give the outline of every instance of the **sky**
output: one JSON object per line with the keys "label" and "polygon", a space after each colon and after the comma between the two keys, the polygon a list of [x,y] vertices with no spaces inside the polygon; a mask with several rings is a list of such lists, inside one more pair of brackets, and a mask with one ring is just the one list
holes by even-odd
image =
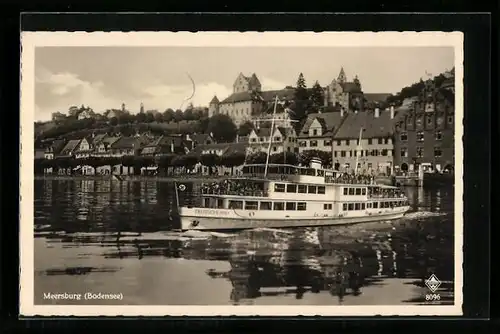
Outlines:
{"label": "sky", "polygon": [[[120,108],[123,102],[132,113],[138,113],[143,102],[145,110],[155,109],[159,110],[184,108],[190,101],[195,106],[207,106],[215,94],[221,100],[231,94],[233,84],[240,72],[248,76],[255,73],[261,82],[263,90],[281,89],[288,85],[295,85],[299,73],[303,73],[307,86],[312,86],[316,80],[324,87],[338,76],[342,66],[350,82],[356,74],[365,93],[396,93],[405,87],[426,77],[426,72],[435,75],[451,69],[454,65],[454,52],[452,47],[254,47],[188,47],[180,46],[158,47],[142,47],[37,47],[35,53],[35,120],[40,121],[49,120],[52,113],[58,111],[66,113],[70,106],[84,104],[99,113],[112,108]],[[193,86],[190,77],[194,80],[194,95],[191,100],[187,100],[193,93]]]}

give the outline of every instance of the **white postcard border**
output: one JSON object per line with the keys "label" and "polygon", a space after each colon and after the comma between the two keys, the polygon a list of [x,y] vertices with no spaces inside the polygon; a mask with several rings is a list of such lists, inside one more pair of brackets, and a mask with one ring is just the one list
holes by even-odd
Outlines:
{"label": "white postcard border", "polygon": [[[408,316],[461,315],[463,298],[463,249],[463,122],[463,34],[459,32],[326,32],[319,33],[307,32],[138,32],[21,32],[21,78],[20,141],[21,145],[20,160],[20,233],[19,237],[20,249],[20,315],[25,316],[185,316],[299,316],[371,316],[375,315],[398,316]],[[384,46],[388,47],[449,46],[454,48],[455,60],[455,241],[455,274],[454,305],[439,305],[307,306],[220,306],[216,305],[204,306],[166,306],[68,305],[34,305],[34,196],[33,192],[34,170],[33,162],[34,156],[35,64],[35,48],[43,46],[177,46],[272,47],[319,47],[365,47]]]}

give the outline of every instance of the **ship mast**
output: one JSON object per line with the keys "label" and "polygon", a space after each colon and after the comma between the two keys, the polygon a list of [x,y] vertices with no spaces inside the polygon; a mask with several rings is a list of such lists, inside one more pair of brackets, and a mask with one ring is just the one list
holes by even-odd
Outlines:
{"label": "ship mast", "polygon": [[269,143],[267,153],[265,169],[264,177],[266,177],[267,176],[269,160],[270,155],[271,151],[272,141],[274,128],[275,120],[275,116],[277,105],[278,99],[278,95],[276,95],[275,100],[273,114],[272,122],[271,126]]}
{"label": "ship mast", "polygon": [[361,127],[360,130],[358,142],[356,153],[356,160],[355,171],[355,175],[357,175],[358,165],[359,155],[360,157],[361,151],[361,145],[362,137],[363,127]]}

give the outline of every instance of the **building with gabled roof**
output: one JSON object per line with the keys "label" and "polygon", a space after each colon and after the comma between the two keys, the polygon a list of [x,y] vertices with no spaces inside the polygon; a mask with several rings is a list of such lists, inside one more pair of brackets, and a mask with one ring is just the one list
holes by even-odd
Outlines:
{"label": "building with gabled roof", "polygon": [[292,101],[294,93],[294,88],[286,88],[279,90],[262,91],[261,83],[254,72],[251,76],[246,76],[240,73],[233,84],[233,93],[220,101],[215,95],[209,106],[209,117],[218,114],[225,114],[232,118],[236,125],[238,126],[244,122],[250,120],[255,116],[267,109],[269,104],[273,102],[276,96],[282,101],[287,100]]}
{"label": "building with gabled roof", "polygon": [[263,152],[267,152],[269,148],[269,144],[271,144],[270,152],[273,154],[287,152],[298,152],[297,143],[297,137],[294,129],[290,127],[275,126],[272,134],[271,131],[271,127],[262,127],[253,129],[248,136],[249,153]]}
{"label": "building with gabled roof", "polygon": [[67,140],[63,139],[57,139],[52,142],[52,144],[45,149],[44,156],[45,159],[54,159],[61,151],[65,146]]}
{"label": "building with gabled roof", "polygon": [[60,153],[55,157],[73,157],[81,141],[81,139],[76,139],[72,140],[69,140],[61,150]]}
{"label": "building with gabled roof", "polygon": [[364,96],[359,78],[355,76],[352,82],[347,81],[347,77],[342,66],[338,78],[333,80],[328,86],[324,88],[324,106],[334,106],[338,105],[346,111],[353,111],[357,110],[359,111],[363,110]]}

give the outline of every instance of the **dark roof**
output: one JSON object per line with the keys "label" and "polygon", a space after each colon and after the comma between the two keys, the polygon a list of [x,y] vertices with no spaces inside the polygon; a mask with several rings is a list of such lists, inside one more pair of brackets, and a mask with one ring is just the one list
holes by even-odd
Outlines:
{"label": "dark roof", "polygon": [[248,143],[214,143],[212,144],[200,145],[195,148],[194,152],[199,153],[206,150],[222,150],[222,154],[230,154],[238,152],[241,153],[245,153],[248,146]]}
{"label": "dark roof", "polygon": [[60,151],[64,148],[66,141],[65,139],[57,139],[52,142],[51,146],[46,149],[47,152],[51,152],[55,154],[59,154]]}
{"label": "dark roof", "polygon": [[[141,149],[141,154],[160,154],[181,153],[187,153],[187,149],[183,142],[182,138],[169,137],[171,138],[160,138],[148,144]],[[173,141],[174,144],[173,151],[171,145]]]}
{"label": "dark roof", "polygon": [[[271,128],[269,127],[262,127],[258,129],[255,129],[255,131],[258,137],[269,137],[271,133]],[[292,133],[292,129],[288,129],[284,127],[277,127],[277,128],[281,133],[285,137],[291,134]],[[248,142],[248,137],[247,140]]]}
{"label": "dark roof", "polygon": [[92,144],[95,145],[102,141],[105,137],[106,139],[107,134],[105,133],[101,134],[99,134],[95,135],[93,139],[92,140]]}
{"label": "dark roof", "polygon": [[255,73],[254,72],[250,78],[247,78],[247,80],[251,86],[253,86],[259,84],[260,84],[260,82],[257,77]]}
{"label": "dark roof", "polygon": [[252,92],[241,92],[232,94],[220,103],[233,103],[247,101],[255,100],[259,100],[268,102],[273,101],[277,94],[280,100],[293,100],[295,89],[283,89],[281,90],[276,90],[257,92],[256,91]]}
{"label": "dark roof", "polygon": [[295,92],[295,89],[284,89],[280,90],[261,91],[260,94],[262,97],[264,101],[270,101],[270,102],[274,101],[276,95],[278,95],[278,99],[283,100],[293,100]]}
{"label": "dark roof", "polygon": [[134,137],[122,137],[117,140],[111,144],[111,148],[114,149],[132,149],[139,148],[140,146],[140,142],[138,138]]}
{"label": "dark roof", "polygon": [[346,82],[340,84],[345,92],[361,92],[361,90],[359,86],[353,82]]}
{"label": "dark roof", "polygon": [[308,131],[310,127],[316,118],[323,128],[323,136],[331,136],[334,129],[336,129],[341,123],[342,118],[340,112],[329,112],[327,113],[313,113],[308,115],[303,127],[302,128],[299,137],[309,137],[309,135],[302,132]]}
{"label": "dark roof", "polygon": [[215,102],[215,104],[219,103],[219,101],[216,95],[215,94],[213,98],[210,102],[210,104],[214,104]]}
{"label": "dark roof", "polygon": [[375,117],[374,112],[369,111],[365,112],[352,113],[348,113],[345,120],[341,125],[334,138],[340,138],[355,139],[359,137],[359,133],[361,128],[365,129],[362,135],[365,138],[387,137],[393,135],[393,127],[394,121],[390,117],[390,111],[380,110],[380,113],[379,117]]}
{"label": "dark roof", "polygon": [[260,127],[262,128],[255,129],[255,132],[258,137],[269,137],[271,133],[271,128],[269,127]]}
{"label": "dark roof", "polygon": [[258,98],[256,95],[251,92],[237,92],[239,93],[234,93],[229,96],[219,103],[233,103],[254,100]]}
{"label": "dark roof", "polygon": [[409,98],[405,98],[402,103],[399,107],[395,108],[395,113],[394,124],[399,122],[403,120],[405,116],[409,114],[412,110],[413,106],[413,103],[418,100],[418,97],[413,97]]}
{"label": "dark roof", "polygon": [[392,95],[393,94],[387,93],[364,93],[364,95],[365,99],[369,102],[382,102],[386,100],[387,98],[388,97]]}
{"label": "dark roof", "polygon": [[213,141],[215,140],[210,136],[210,134],[201,133],[199,134],[194,134],[190,135],[190,137],[195,143],[200,144],[204,143],[208,140]]}
{"label": "dark roof", "polygon": [[75,139],[77,140],[69,140],[65,146],[63,148],[60,153],[62,155],[68,155],[70,154],[77,148],[81,141],[80,139]]}

